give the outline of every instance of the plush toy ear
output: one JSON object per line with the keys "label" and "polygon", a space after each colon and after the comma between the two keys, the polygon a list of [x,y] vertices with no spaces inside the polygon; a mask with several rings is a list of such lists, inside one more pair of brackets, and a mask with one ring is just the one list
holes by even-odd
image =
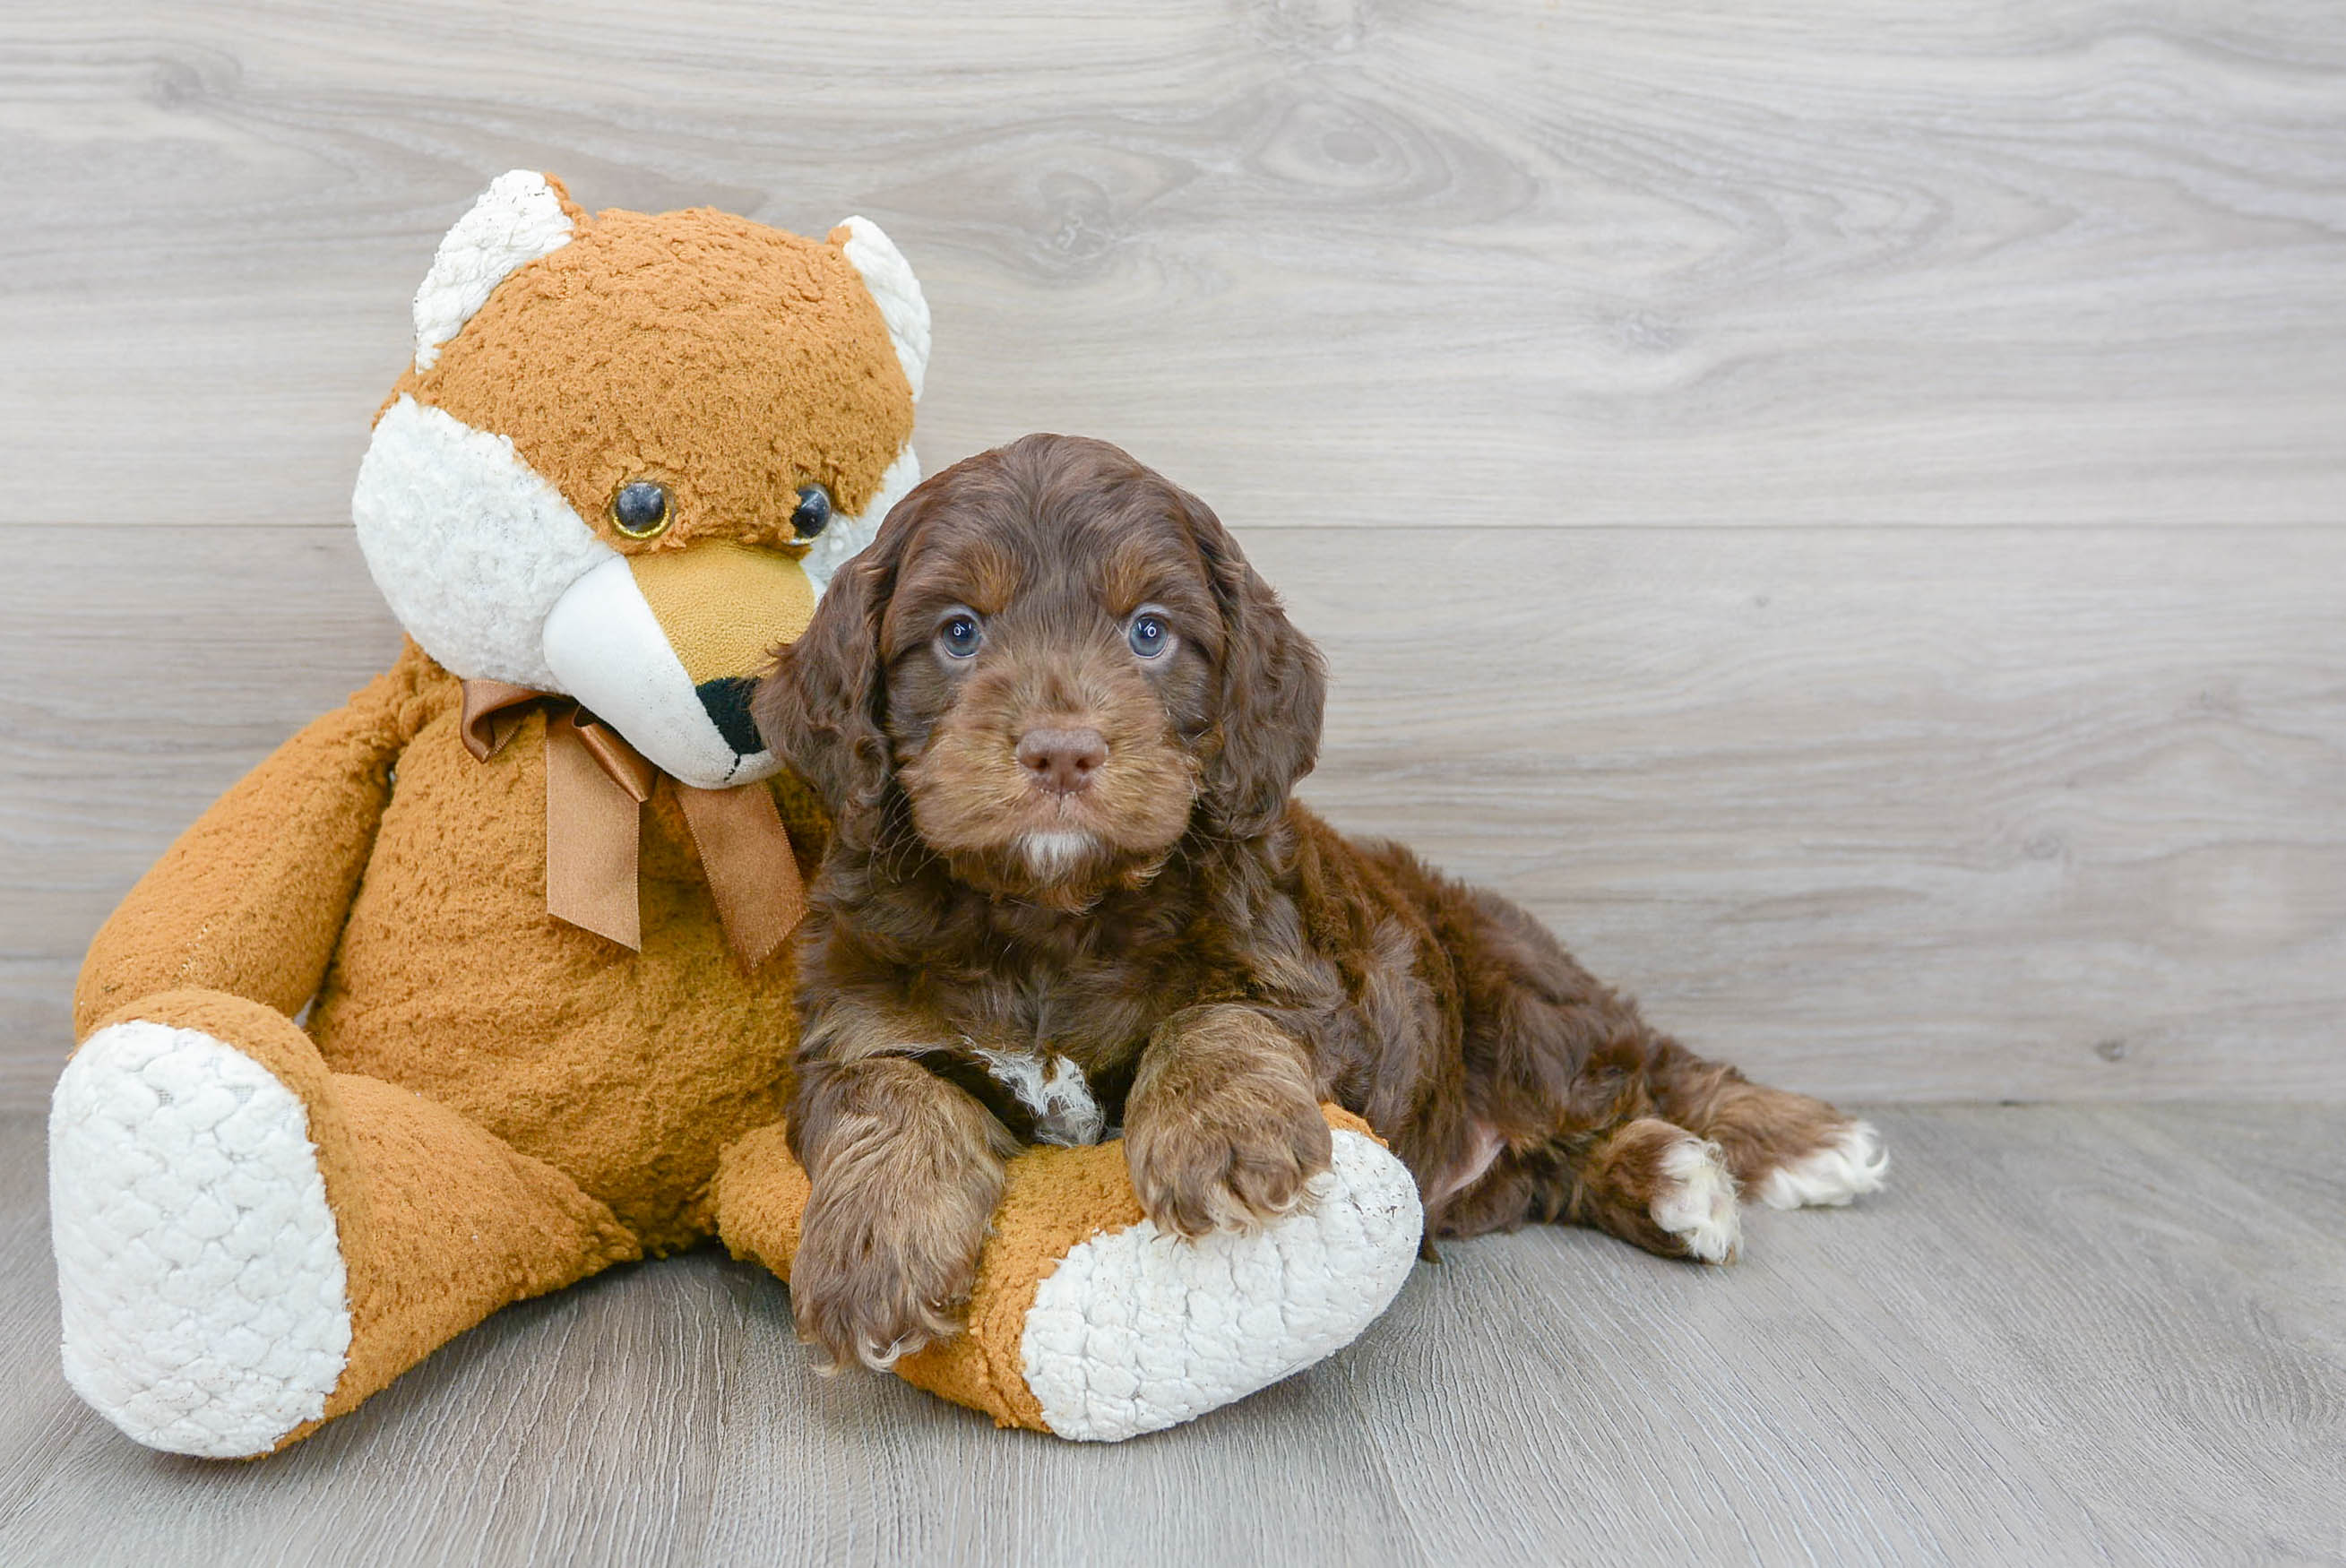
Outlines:
{"label": "plush toy ear", "polygon": [[877,225],[862,217],[850,217],[829,236],[862,277],[882,314],[915,402],[921,397],[931,343],[931,320],[928,306],[909,263]]}
{"label": "plush toy ear", "polygon": [[497,178],[442,239],[430,271],[414,296],[415,370],[427,372],[438,360],[440,350],[485,302],[498,283],[520,267],[566,244],[574,235],[573,211],[559,183],[539,172],[515,169]]}

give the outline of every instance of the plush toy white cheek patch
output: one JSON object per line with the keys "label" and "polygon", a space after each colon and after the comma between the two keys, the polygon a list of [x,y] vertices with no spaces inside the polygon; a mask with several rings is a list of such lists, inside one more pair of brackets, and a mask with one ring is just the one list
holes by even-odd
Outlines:
{"label": "plush toy white cheek patch", "polygon": [[371,574],[403,626],[434,660],[460,677],[497,679],[539,689],[556,689],[542,645],[545,620],[565,591],[597,565],[620,559],[579,517],[557,491],[523,461],[507,437],[475,430],[444,412],[403,395],[379,420],[353,490],[352,515]]}

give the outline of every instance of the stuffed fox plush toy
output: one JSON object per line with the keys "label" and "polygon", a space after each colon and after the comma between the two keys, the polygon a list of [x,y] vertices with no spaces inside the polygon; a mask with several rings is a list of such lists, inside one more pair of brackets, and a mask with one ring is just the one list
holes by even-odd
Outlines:
{"label": "stuffed fox plush toy", "polygon": [[[53,1096],[51,1186],[67,1379],[86,1400],[139,1443],[215,1458],[266,1454],[345,1412],[495,1309],[628,1260],[718,1240],[787,1277],[806,1188],[781,1127],[794,1033],[788,935],[827,825],[747,720],[748,683],[918,473],[910,440],[929,346],[928,311],[907,263],[876,226],[854,218],[814,241],[711,211],[584,214],[552,178],[519,170],[497,179],[447,235],[415,300],[413,361],[379,415],[352,502],[367,564],[411,639],[391,669],[260,764],[178,839],[96,937],[75,999],[78,1044]],[[1037,1150],[1016,1161],[962,1334],[898,1364],[903,1377],[1012,1424],[1094,1440],[1167,1426],[1262,1387],[1350,1340],[1392,1298],[1417,1248],[1421,1211],[1409,1175],[1361,1125],[1335,1111],[1337,1159],[1316,1205],[1260,1232],[1181,1242],[1143,1220],[1117,1145]]]}

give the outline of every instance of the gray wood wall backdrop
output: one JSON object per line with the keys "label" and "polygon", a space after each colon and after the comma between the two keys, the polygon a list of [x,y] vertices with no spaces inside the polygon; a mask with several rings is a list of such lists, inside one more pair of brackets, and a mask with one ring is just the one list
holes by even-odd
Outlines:
{"label": "gray wood wall backdrop", "polygon": [[1317,802],[1523,898],[1682,1034],[1783,1081],[1848,1097],[2346,1095],[2346,14],[2330,0],[1817,0],[1166,3],[1069,14],[1000,5],[225,3],[14,0],[0,15],[0,1103],[39,1104],[66,1043],[69,979],[87,937],[132,879],[217,790],[388,657],[396,637],[348,537],[347,493],[372,413],[406,352],[408,300],[440,234],[490,176],[517,164],[556,170],[588,207],[714,204],[807,231],[859,210],[884,223],[921,271],[937,320],[920,447],[931,467],[1035,427],[1113,437],[1215,501],[1330,653],[1338,679]]}

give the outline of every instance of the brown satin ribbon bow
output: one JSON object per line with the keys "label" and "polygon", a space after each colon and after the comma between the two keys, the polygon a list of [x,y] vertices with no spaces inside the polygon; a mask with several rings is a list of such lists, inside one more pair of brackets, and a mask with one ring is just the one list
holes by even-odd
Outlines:
{"label": "brown satin ribbon bow", "polygon": [[[542,706],[546,715],[546,902],[549,914],[638,951],[641,948],[638,861],[640,809],[652,796],[659,770],[615,731],[564,697],[492,679],[463,682],[462,734],[468,750],[484,763],[502,750],[532,705]],[[729,947],[745,969],[753,972],[781,945],[803,913],[803,891],[796,861],[770,790],[761,783],[709,790],[675,781],[677,797],[700,859]]]}

